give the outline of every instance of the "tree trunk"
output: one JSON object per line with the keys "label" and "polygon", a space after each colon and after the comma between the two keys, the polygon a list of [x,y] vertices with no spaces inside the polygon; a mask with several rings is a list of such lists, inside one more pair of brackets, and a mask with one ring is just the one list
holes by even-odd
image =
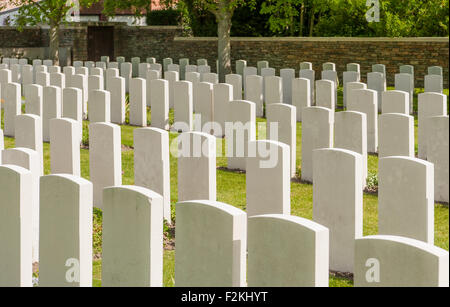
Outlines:
{"label": "tree trunk", "polygon": [[52,23],[50,25],[49,35],[50,37],[49,54],[49,58],[54,61],[53,62],[54,65],[59,65],[59,25]]}
{"label": "tree trunk", "polygon": [[305,8],[304,3],[301,4],[300,15],[300,23],[299,36],[302,37],[303,35],[304,16],[304,12]]}
{"label": "tree trunk", "polygon": [[[295,35],[295,31],[294,16],[291,16],[290,21],[290,36],[294,36]],[[290,8],[293,9],[295,9],[295,7]]]}
{"label": "tree trunk", "polygon": [[311,8],[310,21],[309,36],[311,37],[313,36],[314,22],[314,8],[315,7]]}
{"label": "tree trunk", "polygon": [[231,12],[223,7],[219,3],[219,8],[216,17],[218,25],[218,59],[219,63],[218,68],[219,82],[224,83],[225,81],[225,75],[231,73],[231,45],[230,41],[231,21]]}

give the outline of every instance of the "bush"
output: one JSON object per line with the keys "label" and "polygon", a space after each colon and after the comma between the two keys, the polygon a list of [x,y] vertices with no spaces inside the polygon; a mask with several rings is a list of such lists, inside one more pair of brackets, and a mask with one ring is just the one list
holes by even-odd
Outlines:
{"label": "bush", "polygon": [[179,10],[168,8],[170,9],[161,10],[157,10],[151,11],[147,14],[146,18],[147,22],[147,25],[153,25],[174,26],[179,25],[181,21],[182,12]]}

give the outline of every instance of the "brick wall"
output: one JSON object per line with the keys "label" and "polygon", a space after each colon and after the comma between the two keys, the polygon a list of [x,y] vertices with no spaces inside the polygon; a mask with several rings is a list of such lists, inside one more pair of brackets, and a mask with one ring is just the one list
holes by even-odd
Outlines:
{"label": "brick wall", "polygon": [[[247,65],[255,67],[258,60],[268,60],[270,66],[278,70],[284,68],[294,68],[298,71],[300,62],[304,61],[313,62],[313,68],[316,72],[316,79],[320,77],[320,72],[322,68],[322,63],[329,62],[336,62],[336,68],[341,79],[347,63],[355,62],[360,64],[362,81],[365,82],[367,73],[371,71],[371,64],[381,63],[386,65],[388,85],[394,86],[394,75],[399,72],[399,65],[409,64],[414,66],[416,86],[423,87],[423,79],[428,67],[436,65],[443,67],[444,79],[444,84],[448,89],[449,59],[449,38],[423,38],[397,39],[379,38],[375,39],[363,38],[269,38],[233,38],[231,44],[233,65],[236,60],[241,59],[247,60]],[[213,39],[189,38],[176,38],[173,44],[173,49],[169,51],[173,57],[178,53],[193,59],[200,58],[207,58],[212,67],[217,55],[217,41]]]}
{"label": "brick wall", "polygon": [[[416,86],[423,87],[423,78],[426,73],[428,66],[438,65],[444,68],[444,86],[448,88],[449,60],[449,38],[292,38],[232,38],[232,60],[246,59],[249,66],[255,66],[258,60],[268,60],[271,67],[278,69],[289,67],[299,69],[299,63],[303,61],[313,62],[313,67],[318,73],[315,78],[320,78],[321,64],[325,62],[334,62],[341,78],[347,63],[354,62],[360,63],[362,80],[365,81],[366,74],[371,70],[371,65],[377,63],[386,64],[388,85],[393,85],[395,73],[399,71],[399,65],[406,64],[414,65],[415,71]],[[123,24],[115,24],[114,36],[115,56],[125,56],[129,61],[132,56],[139,56],[143,61],[147,57],[155,57],[159,62],[166,57],[172,57],[176,63],[181,58],[189,58],[194,64],[197,58],[207,58],[214,72],[217,55],[217,40],[213,38],[191,38],[181,37],[181,29],[177,27],[130,27]],[[48,29],[26,28],[22,33],[10,27],[0,27],[0,48],[5,47],[37,47],[48,46]],[[72,48],[73,60],[86,60],[88,47],[87,28],[92,25],[97,26],[102,23],[84,23],[62,29],[60,34],[61,46]]]}

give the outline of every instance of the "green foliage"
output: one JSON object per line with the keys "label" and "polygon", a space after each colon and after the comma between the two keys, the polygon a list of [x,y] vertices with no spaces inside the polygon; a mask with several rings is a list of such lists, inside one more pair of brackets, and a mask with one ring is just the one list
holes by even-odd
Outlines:
{"label": "green foliage", "polygon": [[181,23],[181,19],[182,13],[180,10],[176,10],[171,8],[164,10],[156,10],[148,12],[146,17],[147,25],[156,25],[175,26]]}
{"label": "green foliage", "polygon": [[214,15],[209,11],[203,7],[195,6],[195,0],[183,0],[185,7],[185,13],[188,17],[190,27],[194,36],[205,37],[213,37],[217,36],[217,23]]}
{"label": "green foliage", "polygon": [[[70,10],[76,7],[75,2],[66,0],[46,0],[42,1],[24,0],[5,0],[3,5],[10,4],[19,7],[17,17],[14,24],[21,30],[26,26],[31,26],[41,24],[45,24],[53,26],[58,26],[61,24],[66,23],[66,16]],[[78,0],[81,7],[89,7],[94,3],[100,0]]]}
{"label": "green foliage", "polygon": [[82,141],[82,145],[88,147],[89,145],[89,122],[85,121],[83,121],[83,126]]}
{"label": "green foliage", "polygon": [[[265,0],[259,13],[269,15],[268,25],[271,33],[266,35],[289,36],[302,35],[321,36],[362,36],[395,37],[436,36],[448,36],[449,14],[449,0],[431,0],[427,1],[413,0],[406,1],[400,0],[380,0],[380,22],[369,23],[366,19],[367,6],[365,0]],[[301,19],[302,5],[303,7],[303,19]]]}
{"label": "green foliage", "polygon": [[[235,8],[232,18],[231,36],[249,37],[260,36],[265,36],[267,32],[267,26],[268,16],[260,14],[258,13],[264,0],[257,0],[249,5],[243,5]],[[188,27],[194,36],[203,37],[217,37],[217,23],[215,15],[204,7],[197,5],[197,0],[184,0],[177,6],[183,8],[183,17],[185,17],[183,24],[184,27]]]}
{"label": "green foliage", "polygon": [[365,15],[368,9],[363,0],[337,0],[332,3],[324,16],[317,23],[314,30],[314,36],[360,36],[393,37],[448,36],[449,14],[448,16],[449,4],[449,0],[431,0],[427,1],[411,0],[407,1],[393,0],[386,0],[380,1],[380,22],[367,22]]}
{"label": "green foliage", "polygon": [[114,16],[117,10],[131,10],[136,17],[141,17],[146,11],[150,11],[151,9],[152,0],[103,0],[103,6],[104,8],[103,13],[108,16]]}
{"label": "green foliage", "polygon": [[93,251],[94,255],[97,255],[102,253],[102,232],[103,220],[102,211],[99,209],[94,207],[93,210]]}

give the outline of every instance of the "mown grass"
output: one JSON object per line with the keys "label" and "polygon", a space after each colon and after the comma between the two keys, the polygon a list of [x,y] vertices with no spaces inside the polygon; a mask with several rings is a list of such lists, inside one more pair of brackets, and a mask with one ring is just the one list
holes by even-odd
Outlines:
{"label": "mown grass", "polygon": [[[238,173],[217,169],[217,200],[229,204],[244,210],[246,206],[245,173]],[[298,182],[294,180],[291,184],[291,214],[305,218],[312,219],[312,185]],[[449,249],[449,205],[435,204],[435,245],[447,250]],[[378,199],[376,195],[365,193],[363,197],[364,215],[363,235],[373,235],[378,233]],[[134,159],[133,150],[123,150],[122,155],[122,180],[124,185],[134,185]],[[171,250],[164,250],[164,286],[170,287],[174,285],[174,258],[175,252]],[[95,254],[101,254],[101,247],[102,215],[100,210],[94,209],[94,235],[93,246]],[[177,162],[175,158],[170,156],[171,184],[171,199],[173,220],[175,220],[174,210],[177,199]],[[133,148],[133,130],[138,128],[124,124],[121,128],[122,144],[128,147]],[[89,150],[80,148],[81,162],[81,174],[83,178],[89,179]],[[101,260],[94,260],[93,265],[93,286],[101,286]],[[352,281],[345,278],[330,276],[330,286],[337,287],[348,287],[353,285]],[[297,123],[297,174],[300,175],[301,155],[301,123]],[[368,172],[376,175],[378,166],[378,157],[374,155],[368,155]],[[50,161],[49,144],[44,142],[44,166],[45,174],[50,174]],[[5,148],[14,148],[14,139],[5,136]],[[226,167],[226,157],[217,157],[217,167]],[[338,112],[342,107],[342,89],[338,89]],[[170,142],[172,143],[178,134],[170,132]],[[416,152],[417,150],[417,116],[415,116],[416,142]],[[257,123],[264,125],[266,119],[258,118]],[[87,121],[85,124],[85,139],[88,139]],[[264,138],[265,132],[263,129],[258,137],[260,139]],[[414,109],[417,110],[417,97],[414,97]],[[216,142],[222,142],[222,149],[226,147],[223,139]],[[173,121],[173,110],[170,114],[171,124]],[[416,89],[416,94],[422,92],[422,89]],[[147,118],[151,119],[149,109]],[[448,88],[444,93],[449,96]]]}

